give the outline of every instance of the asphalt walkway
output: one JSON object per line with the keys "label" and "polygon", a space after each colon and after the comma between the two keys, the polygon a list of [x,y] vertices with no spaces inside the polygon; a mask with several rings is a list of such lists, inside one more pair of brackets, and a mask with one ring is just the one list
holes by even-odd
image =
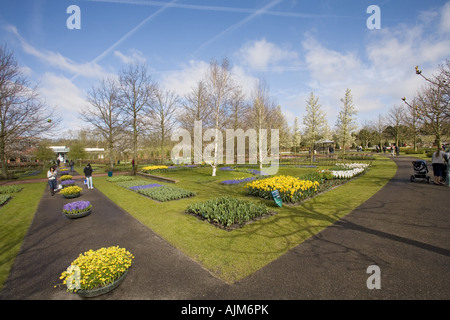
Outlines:
{"label": "asphalt walkway", "polygon": [[[61,214],[62,205],[71,201],[58,194],[53,197],[47,191],[43,196],[27,235],[0,296],[4,300],[54,300],[81,299],[75,294],[67,293],[63,287],[53,288],[60,281],[59,276],[78,255],[86,250],[115,245],[127,248],[135,257],[127,278],[119,287],[107,294],[93,299],[136,300],[278,300],[282,299],[297,300],[311,299],[342,300],[374,299],[379,300],[403,299],[410,300],[446,300],[450,298],[450,187],[408,181],[412,171],[411,157],[393,157],[398,166],[396,176],[375,195],[342,219],[245,279],[230,285],[213,276],[206,270],[117,206],[96,189],[90,190],[84,188],[81,200],[89,200],[93,205],[93,211],[90,216],[72,221]],[[367,279],[374,275],[367,270],[370,265],[378,266],[381,289],[368,289]],[[82,179],[77,179],[77,185],[82,186]]]}

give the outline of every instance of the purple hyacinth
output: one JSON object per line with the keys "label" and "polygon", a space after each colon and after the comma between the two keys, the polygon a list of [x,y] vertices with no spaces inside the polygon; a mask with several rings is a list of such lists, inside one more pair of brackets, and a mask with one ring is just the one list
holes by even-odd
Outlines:
{"label": "purple hyacinth", "polygon": [[65,180],[60,183],[63,185],[67,185],[74,184],[75,182],[75,180],[71,179],[67,180]]}
{"label": "purple hyacinth", "polygon": [[234,170],[230,167],[222,167],[220,168],[219,169],[219,170],[226,171],[232,171]]}
{"label": "purple hyacinth", "polygon": [[73,213],[75,213],[87,210],[88,209],[90,209],[91,205],[92,204],[88,201],[75,201],[65,204],[63,207],[63,211]]}
{"label": "purple hyacinth", "polygon": [[240,179],[226,180],[221,182],[222,184],[226,184],[228,185],[233,184],[237,184],[254,180],[257,178],[255,177],[247,177],[249,178]]}
{"label": "purple hyacinth", "polygon": [[259,175],[257,174],[262,175],[268,175],[267,173],[254,169],[248,169],[248,171],[254,174]]}
{"label": "purple hyacinth", "polygon": [[131,189],[135,191],[142,189],[144,189],[156,187],[160,187],[162,185],[158,184],[146,184],[148,185],[144,185],[132,186],[128,188]]}

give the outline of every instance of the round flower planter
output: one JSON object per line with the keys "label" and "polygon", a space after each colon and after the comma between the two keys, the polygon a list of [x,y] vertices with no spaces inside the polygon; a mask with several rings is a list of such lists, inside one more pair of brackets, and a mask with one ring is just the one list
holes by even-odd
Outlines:
{"label": "round flower planter", "polygon": [[87,216],[88,215],[91,213],[91,209],[77,213],[67,213],[63,212],[66,217],[70,219],[75,219]]}
{"label": "round flower planter", "polygon": [[63,194],[63,197],[67,199],[77,198],[77,197],[81,196],[81,191],[80,193],[72,194],[67,195]]}
{"label": "round flower planter", "polygon": [[89,298],[99,296],[107,293],[113,290],[119,286],[124,280],[128,272],[128,270],[127,270],[117,279],[112,283],[105,286],[90,290],[79,290],[75,292],[80,296],[85,298]]}

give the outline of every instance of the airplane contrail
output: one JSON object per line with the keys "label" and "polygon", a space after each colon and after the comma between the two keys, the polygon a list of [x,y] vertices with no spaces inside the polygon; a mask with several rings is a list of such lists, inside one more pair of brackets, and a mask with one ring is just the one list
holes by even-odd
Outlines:
{"label": "airplane contrail", "polygon": [[[167,9],[173,6],[174,3],[178,1],[179,0],[172,0],[171,2],[165,3],[165,6],[163,6],[155,12],[150,15],[123,36],[94,59],[90,62],[92,63],[96,63],[100,61],[114,49],[138,30],[149,21],[151,20],[163,12]],[[71,82],[75,79],[80,75],[78,73],[71,78]]]}

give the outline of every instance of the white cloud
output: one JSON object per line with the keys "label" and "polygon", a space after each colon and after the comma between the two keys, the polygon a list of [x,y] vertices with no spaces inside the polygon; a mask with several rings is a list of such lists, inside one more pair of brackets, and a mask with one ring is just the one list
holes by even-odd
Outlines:
{"label": "white cloud", "polygon": [[[385,27],[370,34],[364,52],[340,52],[326,47],[316,39],[308,34],[302,44],[305,51],[305,58],[311,77],[309,85],[320,98],[323,105],[329,108],[329,115],[339,112],[340,100],[344,94],[347,87],[352,90],[354,103],[361,117],[381,113],[394,105],[402,104],[400,98],[404,96],[412,100],[416,92],[423,84],[423,80],[415,74],[414,67],[418,64],[429,76],[436,71],[439,64],[448,57],[450,50],[450,40],[447,36],[437,33],[432,33],[434,20],[422,18],[421,22],[413,26],[405,25],[400,25],[393,27]],[[426,16],[433,16],[430,11]],[[443,12],[442,17],[447,13]]]}
{"label": "white cloud", "polygon": [[348,82],[351,78],[350,76],[358,74],[363,66],[356,53],[349,52],[347,53],[341,53],[337,51],[326,48],[321,43],[311,36],[307,35],[305,40],[302,43],[303,47],[306,52],[305,57],[306,62],[313,78],[314,79],[320,82],[333,84],[336,83]]}
{"label": "white cloud", "polygon": [[134,63],[132,62],[146,63],[146,59],[147,60],[141,51],[134,49],[130,49],[128,55],[124,54],[118,50],[114,51],[114,55],[120,59],[122,63],[127,64]]}
{"label": "white cloud", "polygon": [[100,78],[105,77],[109,75],[101,66],[94,62],[78,63],[66,57],[59,53],[48,50],[40,50],[36,48],[27,42],[20,34],[15,26],[11,25],[7,27],[7,30],[14,34],[19,40],[24,51],[29,54],[37,58],[41,61],[50,66],[69,73],[73,75],[79,75],[90,78]]}
{"label": "white cloud", "polygon": [[161,84],[166,90],[170,90],[175,91],[178,95],[183,96],[187,94],[196,86],[197,82],[203,79],[206,72],[209,64],[203,61],[191,60],[188,65],[184,65],[180,70],[172,71],[167,71],[161,75]]}
{"label": "white cloud", "polygon": [[284,62],[290,65],[298,65],[298,53],[294,51],[286,50],[279,47],[275,44],[262,39],[246,43],[240,50],[238,54],[244,65],[247,65],[251,68],[257,70],[264,70],[270,67],[278,66]]}
{"label": "white cloud", "polygon": [[40,96],[51,108],[55,107],[58,114],[62,115],[63,119],[63,125],[64,129],[77,129],[81,122],[78,115],[86,104],[85,97],[85,92],[79,88],[69,79],[63,76],[48,72],[41,77],[39,90]]}
{"label": "white cloud", "polygon": [[447,2],[443,7],[441,12],[440,29],[443,32],[450,32],[450,2]]}
{"label": "white cloud", "polygon": [[[180,70],[164,72],[161,76],[161,84],[164,89],[175,91],[179,96],[184,96],[191,92],[193,88],[195,88],[198,82],[205,79],[205,76],[209,66],[209,63],[199,60],[191,60],[188,65],[184,65]],[[256,78],[249,74],[240,66],[234,66],[231,71],[233,75],[234,80],[243,88],[243,92],[248,93],[252,92],[255,86]]]}

